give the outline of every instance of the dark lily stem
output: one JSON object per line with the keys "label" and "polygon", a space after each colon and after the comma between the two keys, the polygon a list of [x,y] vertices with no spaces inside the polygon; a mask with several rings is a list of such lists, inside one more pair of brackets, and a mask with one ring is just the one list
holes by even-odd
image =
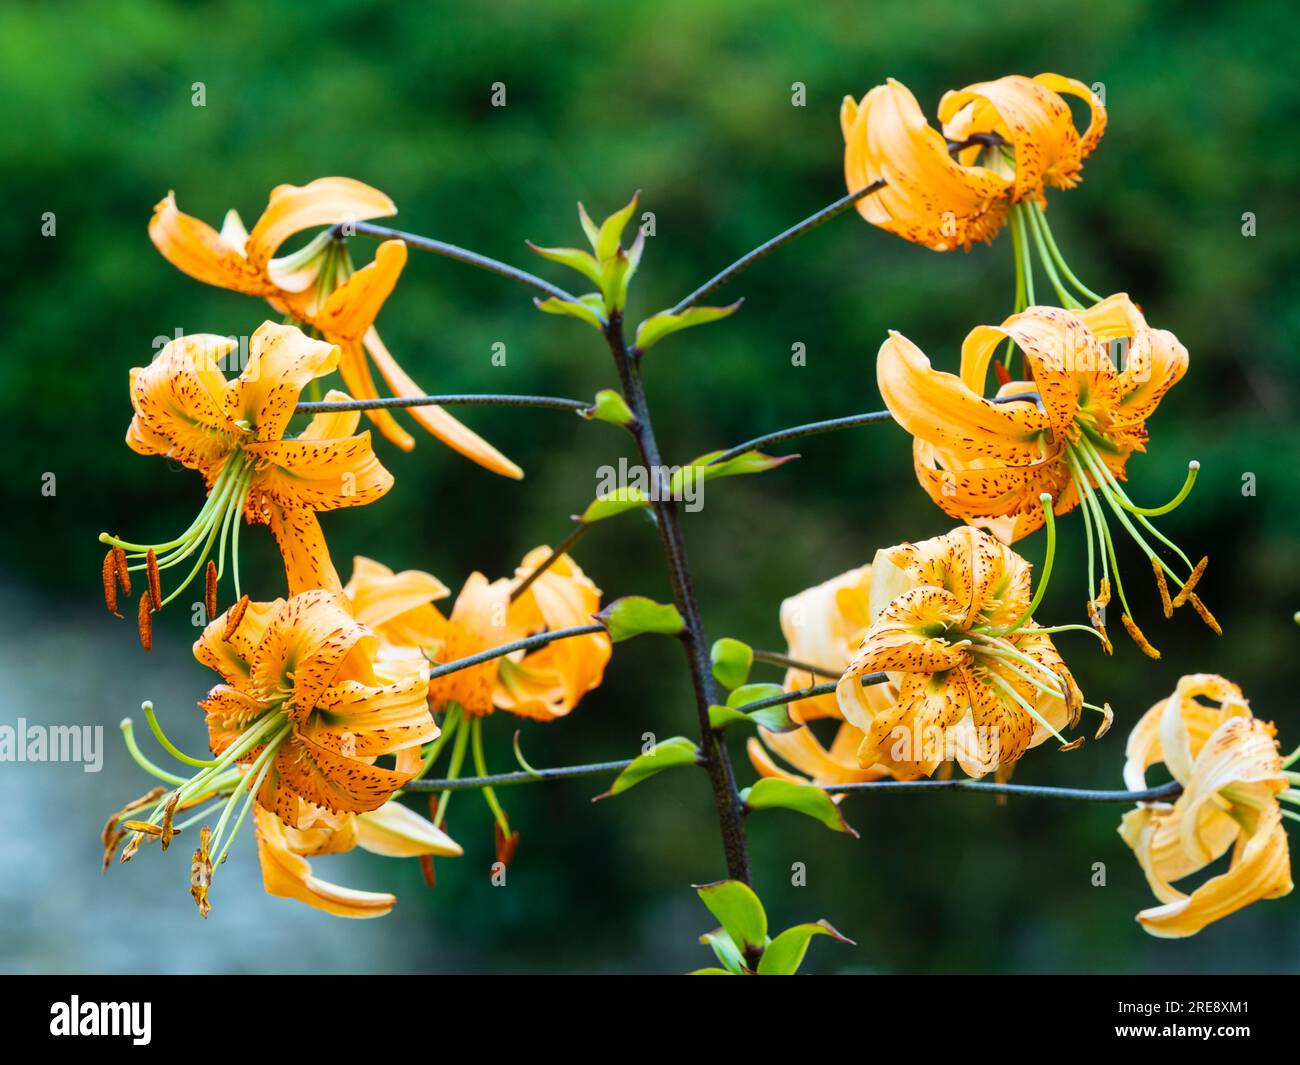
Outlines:
{"label": "dark lily stem", "polygon": [[563,639],[603,632],[607,631],[602,624],[595,624],[545,632],[492,648],[477,654],[438,665],[430,670],[429,679],[433,680],[449,674],[487,662],[519,650],[530,650]]}
{"label": "dark lily stem", "polygon": [[[720,733],[709,725],[708,707],[720,701],[711,670],[708,648],[679,521],[677,502],[664,484],[662,490],[650,493],[676,606],[685,623],[681,636],[693,682],[701,740],[702,763],[709,775],[724,845],[729,878],[750,884],[751,878],[742,802],[737,791],[730,760]],[[616,366],[624,398],[636,419],[628,428],[634,438],[645,468],[657,479],[662,477],[663,465],[653,427],[636,354],[626,345],[621,312],[611,314],[604,333]]]}
{"label": "dark lily stem", "polygon": [[885,179],[879,179],[865,187],[842,197],[819,211],[760,245],[728,266],[673,307],[670,313],[679,314],[727,283],[755,262],[765,257],[773,251],[849,209],[860,200],[878,191],[886,185]]}
{"label": "dark lily stem", "polygon": [[562,289],[528,272],[505,263],[446,242],[367,222],[349,222],[335,226],[333,232],[336,237],[354,234],[379,239],[400,239],[412,248],[453,259],[486,270],[528,286],[548,296],[567,302],[576,302],[576,297]]}
{"label": "dark lily stem", "polygon": [[712,465],[723,462],[760,447],[833,431],[864,425],[892,421],[893,417],[889,411],[885,410],[815,422],[776,431],[747,441],[717,455],[706,465]]}
{"label": "dark lily stem", "polygon": [[631,764],[631,759],[598,763],[536,770],[535,772],[519,771],[480,777],[461,777],[453,780],[418,779],[407,784],[405,790],[411,792],[461,791],[487,787],[496,787],[552,780],[572,779],[620,772]]}
{"label": "dark lily stem", "polygon": [[429,395],[409,397],[390,397],[370,399],[328,401],[303,401],[296,406],[295,413],[304,414],[429,406],[478,405],[487,406],[522,407],[567,410],[582,413],[592,408],[589,402],[559,397],[501,394],[456,394],[452,395]]}
{"label": "dark lily stem", "polygon": [[550,555],[538,566],[528,574],[526,578],[511,591],[509,599],[514,602],[544,573],[563,555],[569,552],[586,534],[590,530],[591,526],[585,523],[579,523],[575,529],[551,551]]}
{"label": "dark lily stem", "polygon": [[838,678],[841,674],[836,671],[830,670],[794,659],[786,655],[775,652],[756,649],[752,652],[754,661],[805,672],[811,675],[832,678]]}
{"label": "dark lily stem", "polygon": [[934,780],[927,779],[911,781],[894,780],[825,785],[825,789],[837,794],[841,792],[891,792],[954,791],[977,792],[993,795],[1009,795],[1109,803],[1150,802],[1176,798],[1182,791],[1182,785],[1175,780],[1157,787],[1133,791],[1069,788],[1003,783],[966,779]]}

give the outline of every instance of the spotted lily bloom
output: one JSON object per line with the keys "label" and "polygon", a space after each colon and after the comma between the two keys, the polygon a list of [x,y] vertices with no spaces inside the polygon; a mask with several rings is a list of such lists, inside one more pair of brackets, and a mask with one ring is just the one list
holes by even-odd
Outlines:
{"label": "spotted lily bloom", "polygon": [[[1106,128],[1106,110],[1097,96],[1080,81],[1050,73],[1030,78],[1015,74],[946,93],[938,107],[943,133],[930,126],[911,91],[893,79],[872,89],[859,103],[845,96],[840,115],[845,144],[845,174],[849,191],[857,191],[883,178],[886,187],[857,203],[862,218],[894,234],[937,251],[969,248],[974,241],[990,242],[1007,221],[1014,207],[1033,212],[1033,225],[1040,223],[1047,185],[1067,190],[1078,183],[1083,161],[1096,146]],[[1081,97],[1091,110],[1088,128],[1080,135],[1063,94]]]}
{"label": "spotted lily bloom", "polygon": [[[985,531],[966,526],[932,539],[878,551],[872,566],[871,623],[835,692],[842,716],[865,735],[857,754],[860,766],[881,765],[902,779],[928,775],[944,762],[956,760],[969,776],[979,777],[996,770],[1004,773],[1030,748],[1054,736],[1066,750],[1081,745],[1082,737],[1067,744],[1060,730],[1074,726],[1084,705],[1108,716],[1108,710],[1087,704],[1051,640],[1054,630],[1041,627],[1032,619],[1045,585],[1049,562],[1037,593],[1031,597],[1031,566]],[[885,671],[898,692],[883,710],[860,683],[864,675]]]}
{"label": "spotted lily bloom", "polygon": [[434,856],[451,857],[463,855],[462,848],[433,823],[392,799],[374,811],[360,814],[343,814],[307,829],[288,828],[275,815],[260,807],[254,809],[257,842],[265,889],[269,895],[293,899],[336,916],[351,918],[369,918],[387,915],[397,901],[390,893],[362,891],[341,886],[316,878],[308,858],[347,851],[357,846],[379,855],[402,858]]}
{"label": "spotted lily bloom", "polygon": [[[1171,332],[1151,328],[1127,296],[1120,293],[1080,311],[1034,306],[995,326],[976,326],[962,345],[960,377],[933,369],[925,355],[901,334],[891,333],[878,353],[877,376],[881,393],[894,418],[914,436],[914,463],[921,486],[947,514],[987,528],[1010,543],[1040,528],[1045,517],[1038,498],[1047,492],[1058,516],[1078,508],[1083,516],[1088,546],[1089,614],[1109,651],[1102,612],[1114,587],[1122,606],[1124,627],[1148,655],[1159,657],[1133,620],[1116,560],[1108,513],[1135,541],[1151,562],[1167,618],[1177,606],[1188,602],[1216,633],[1219,625],[1194,590],[1207,562],[1195,564],[1151,522],[1181,505],[1192,488],[1199,465],[1193,461],[1182,489],[1163,507],[1135,505],[1122,485],[1130,455],[1147,450],[1146,422],[1169,389],[1181,379],[1188,365],[1187,351]],[[993,398],[985,395],[989,368],[999,345],[1009,340],[1022,353],[1026,378],[1005,381]],[[1154,544],[1172,551],[1172,564]],[[1111,355],[1124,352],[1121,367]]]}
{"label": "spotted lily bloom", "polygon": [[[420,659],[388,656],[378,637],[355,619],[341,594],[317,589],[265,604],[242,601],[207,626],[193,648],[196,658],[223,677],[203,701],[212,759],[196,759],[181,753],[161,731],[148,706],[145,714],[158,740],[179,761],[200,770],[186,779],[159,769],[139,755],[129,732],[127,744],[142,766],[174,788],[155,801],[147,818],[123,823],[132,835],[122,859],[127,860],[145,837],[170,842],[176,814],[216,797],[216,830],[203,826],[192,866],[192,893],[205,916],[210,882],[254,803],[290,828],[305,830],[325,824],[338,828],[342,815],[375,812],[421,770],[421,745],[439,736],[426,702],[429,666]],[[211,809],[189,818],[180,828],[207,819]]]}
{"label": "spotted lily bloom", "polygon": [[[209,335],[184,336],[167,344],[149,366],[130,371],[131,399],[135,413],[126,440],[135,452],[167,457],[201,473],[208,488],[207,502],[189,527],[177,537],[157,543],[137,543],[104,533],[99,539],[110,547],[104,570],[106,599],[114,610],[119,580],[129,592],[129,571],[146,571],[149,589],[141,598],[142,636],[147,637],[149,614],[176,598],[208,564],[207,604],[210,618],[216,614],[216,585],[230,563],[239,597],[239,532],[243,521],[269,525],[283,556],[291,593],[310,588],[340,589],[315,512],[367,504],[386,493],[394,481],[372,451],[369,432],[355,433],[360,416],[354,412],[317,414],[297,436],[286,435],[303,386],[335,368],[340,353],[337,346],[308,338],[298,328],[266,322],[250,338],[248,363],[237,377],[228,380],[218,367],[236,347],[234,339]],[[162,572],[180,566],[186,575],[163,597]]]}
{"label": "spotted lily bloom", "polygon": [[[1153,706],[1135,726],[1127,745],[1124,779],[1129,789],[1146,789],[1145,772],[1159,761],[1184,788],[1175,803],[1144,803],[1124,816],[1118,832],[1134,852],[1160,905],[1139,912],[1136,920],[1152,935],[1169,938],[1190,936],[1212,923],[1258,900],[1282,897],[1292,890],[1288,843],[1282,817],[1300,819],[1300,815],[1283,809],[1278,799],[1296,803],[1289,788],[1294,779],[1279,754],[1272,725],[1254,718],[1239,688],[1220,676],[1200,674],[1181,677],[1174,694]],[[1170,883],[1201,871],[1232,849],[1228,870],[1209,878],[1186,895]]]}
{"label": "spotted lily bloom", "polygon": [[[411,397],[425,394],[389,353],[373,323],[394,287],[406,263],[407,249],[403,240],[382,241],[371,264],[355,270],[346,241],[326,228],[296,252],[275,257],[285,242],[308,229],[394,215],[397,207],[381,191],[348,178],[326,176],[301,187],[281,184],[272,191],[266,209],[249,232],[234,209],[228,212],[220,232],[179,210],[172,192],[156,205],[148,230],[159,252],[180,270],[202,282],[266,299],[275,310],[316,331],[342,349],[338,369],[353,398],[372,399],[379,395],[366,358],[373,362],[395,395]],[[411,415],[433,436],[485,468],[512,478],[522,477],[520,468],[439,406],[409,408]],[[415,442],[388,410],[365,412],[387,439],[407,451]]]}
{"label": "spotted lily bloom", "polygon": [[[798,691],[844,673],[870,624],[869,595],[871,583],[871,566],[861,566],[786,599],[780,607],[780,625],[787,644],[787,658],[815,669],[787,668],[784,683],[785,691]],[[788,708],[791,719],[802,723],[802,727],[781,733],[763,729],[746,745],[751,762],[759,775],[811,781],[823,786],[877,779],[889,772],[884,766],[860,767],[856,754],[864,738],[859,728],[843,720],[834,692],[794,701]],[[863,688],[863,697],[878,714],[886,711],[897,694],[890,684],[879,684]],[[820,717],[840,720],[829,745],[824,745],[807,723]],[[779,768],[772,755],[779,757],[804,776]]]}

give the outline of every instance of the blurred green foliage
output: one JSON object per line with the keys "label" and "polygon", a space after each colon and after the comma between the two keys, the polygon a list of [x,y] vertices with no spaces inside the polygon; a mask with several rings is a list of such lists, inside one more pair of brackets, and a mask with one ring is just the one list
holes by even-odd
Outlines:
{"label": "blurred green foliage", "polygon": [[[1138,613],[1165,658],[1150,663],[1121,637],[1110,660],[1083,639],[1061,641],[1085,692],[1118,708],[1113,734],[1069,756],[1037,750],[1016,771],[1023,781],[1117,787],[1127,728],[1186,671],[1213,670],[1235,678],[1290,745],[1300,739],[1295,693],[1300,595],[1295,252],[1300,113],[1294,53],[1300,18],[1289,0],[1223,5],[1119,2],[798,4],[761,0],[665,0],[652,4],[246,3],[8,4],[0,16],[0,96],[5,102],[6,356],[0,364],[6,445],[5,579],[73,609],[97,609],[100,529],[148,537],[178,529],[201,499],[196,477],[126,450],[126,372],[177,331],[251,332],[267,313],[257,301],[193,283],[157,256],[144,231],[153,202],[173,188],[183,209],[215,223],[234,205],[251,225],[273,185],[341,173],[378,185],[401,207],[396,224],[518,263],[567,285],[565,271],[529,256],[522,243],[577,244],[576,200],[603,216],[639,189],[657,224],[630,299],[633,318],[665,308],[735,256],[843,193],[838,101],[895,75],[931,115],[943,90],[1010,72],[1058,71],[1105,87],[1111,124],[1078,189],[1050,197],[1055,231],[1076,270],[1102,292],[1126,290],[1191,350],[1191,369],[1151,422],[1151,451],[1130,463],[1130,488],[1141,501],[1168,498],[1191,456],[1204,464],[1194,495],[1164,526],[1191,554],[1212,556],[1202,590],[1228,634],[1216,640],[1187,611],[1164,623],[1141,556],[1127,551]],[[859,842],[778,811],[750,821],[758,888],[776,926],[825,916],[860,945],[818,944],[810,971],[1297,969],[1296,900],[1262,904],[1184,943],[1149,940],[1132,920],[1150,894],[1116,832],[1118,808],[958,796],[848,799]],[[940,256],[889,237],[849,214],[768,259],[718,296],[748,300],[733,319],[666,339],[645,362],[661,443],[675,462],[786,425],[879,407],[873,356],[887,329],[901,329],[947,369],[972,325],[1000,320],[1011,304],[1011,243]],[[725,873],[704,775],[676,771],[593,808],[598,781],[514,789],[501,795],[524,837],[506,890],[490,888],[491,821],[475,796],[456,796],[450,822],[468,857],[438,864],[439,887],[426,893],[412,864],[382,870],[427,934],[483,969],[693,968],[709,962],[693,939],[709,922],[688,887]],[[778,648],[781,599],[869,559],[879,546],[941,533],[949,524],[913,482],[908,438],[887,424],[800,442],[803,459],[762,477],[718,481],[685,527],[709,633]],[[630,451],[622,433],[557,412],[472,409],[463,418],[528,469],[522,484],[491,477],[423,435],[413,455],[378,445],[398,484],[379,505],[323,519],[341,570],[355,552],[436,573],[455,589],[471,570],[505,575],[529,547],[558,539],[594,491],[596,468]],[[588,329],[535,313],[527,292],[503,280],[416,252],[380,323],[391,350],[429,391],[539,392],[585,398],[614,382],[608,355]],[[604,687],[561,724],[524,727],[523,748],[536,766],[629,756],[647,731],[664,737],[694,728],[686,671],[673,641],[648,638],[619,647]],[[582,544],[578,560],[608,593],[668,597],[653,528],[635,514],[604,525]],[[1044,617],[1077,621],[1083,610],[1082,531],[1069,519]],[[249,534],[245,583],[269,596],[282,590],[268,536]],[[183,612],[162,618],[155,656],[186,656],[193,632]],[[101,621],[126,670],[149,671],[129,625]],[[495,766],[508,769],[511,720],[489,721]],[[791,863],[805,863],[808,887],[791,887]],[[57,474],[57,497],[38,494],[44,472]],[[493,82],[506,85],[507,107],[489,106]],[[42,213],[54,212],[58,236],[41,236]],[[1108,887],[1091,886],[1095,862],[1105,862]],[[807,367],[791,366],[793,344],[806,345]],[[1256,216],[1257,236],[1242,236],[1243,213]],[[806,86],[806,107],[791,106],[794,83]],[[735,740],[741,783],[753,777]]]}

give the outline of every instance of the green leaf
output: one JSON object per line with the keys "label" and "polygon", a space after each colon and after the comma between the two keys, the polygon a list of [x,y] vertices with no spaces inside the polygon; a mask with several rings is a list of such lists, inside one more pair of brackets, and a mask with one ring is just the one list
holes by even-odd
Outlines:
{"label": "green leaf", "polygon": [[578,202],[578,211],[581,225],[588,240],[594,251],[597,243],[599,230],[581,202]]}
{"label": "green leaf", "polygon": [[602,224],[594,242],[594,248],[597,259],[604,261],[613,257],[618,249],[623,231],[639,201],[640,192],[638,190],[626,206],[608,217]]}
{"label": "green leaf", "polygon": [[732,974],[742,974],[746,968],[743,956],[729,934],[723,929],[718,929],[700,937],[699,943],[710,946],[723,968]]}
{"label": "green leaf", "polygon": [[621,394],[612,389],[603,389],[596,394],[593,406],[581,412],[584,418],[606,421],[616,425],[627,426],[635,422],[635,417]]}
{"label": "green leaf", "polygon": [[761,949],[767,941],[767,919],[761,901],[749,886],[738,880],[726,880],[696,887],[697,894],[715,917],[742,954],[749,949]]}
{"label": "green leaf", "polygon": [[684,629],[684,622],[676,607],[671,604],[662,604],[643,596],[627,596],[612,601],[595,617],[608,631],[613,642],[617,643],[644,633],[677,635]]}
{"label": "green leaf", "polygon": [[[549,297],[545,300],[534,299],[535,306],[544,313],[572,316],[602,332],[606,323],[598,310],[592,308],[589,301],[583,303],[584,298],[577,301],[562,300],[556,297]],[[603,306],[603,301],[599,306]]]}
{"label": "green leaf", "polygon": [[693,971],[686,975],[707,975],[711,976],[728,975],[739,975],[721,968],[713,967],[709,967]]}
{"label": "green leaf", "polygon": [[847,833],[857,838],[858,833],[846,822],[827,792],[816,786],[777,778],[763,778],[741,793],[742,799],[751,810],[775,808],[789,809],[813,818],[834,831]]}
{"label": "green leaf", "polygon": [[635,758],[616,778],[608,791],[595,797],[592,801],[599,801],[620,794],[644,780],[664,770],[678,766],[696,764],[699,758],[699,751],[695,744],[686,737],[674,737],[655,744],[651,751]]}
{"label": "green leaf", "polygon": [[712,674],[723,687],[729,689],[738,688],[746,682],[753,662],[753,649],[747,643],[726,636],[714,642],[711,651]]}
{"label": "green leaf", "polygon": [[546,259],[559,263],[581,273],[598,286],[601,282],[601,272],[600,265],[591,253],[574,248],[547,248],[536,245],[529,241],[524,241],[530,250]]}
{"label": "green leaf", "polygon": [[729,694],[726,704],[728,708],[742,708],[749,704],[784,694],[784,690],[781,685],[765,682],[744,685],[736,689]]}
{"label": "green leaf", "polygon": [[635,348],[644,352],[666,336],[683,329],[719,320],[728,316],[738,310],[744,301],[741,299],[730,305],[722,307],[692,307],[678,314],[667,311],[660,312],[641,322],[637,329],[635,340]]}
{"label": "green leaf", "polygon": [[575,520],[588,524],[604,520],[626,511],[647,506],[650,501],[645,492],[637,488],[625,487],[597,497]]}
{"label": "green leaf", "polygon": [[722,462],[712,463],[713,458],[724,453],[721,449],[701,456],[678,469],[670,481],[670,490],[674,493],[673,498],[683,498],[688,486],[693,488],[697,483],[722,477],[737,476],[762,473],[780,466],[799,457],[795,455],[776,457],[766,455],[756,451],[749,451]]}
{"label": "green leaf", "polygon": [[814,923],[805,923],[791,927],[774,938],[765,949],[757,968],[758,975],[792,975],[797,971],[805,956],[810,941],[813,936],[824,935],[854,946],[853,941],[842,935],[824,919]]}
{"label": "green leaf", "polygon": [[715,729],[722,729],[731,724],[740,723],[757,726],[773,732],[789,732],[801,727],[801,723],[794,721],[788,714],[788,704],[782,704],[747,713],[735,708],[715,704],[708,707],[709,726]]}

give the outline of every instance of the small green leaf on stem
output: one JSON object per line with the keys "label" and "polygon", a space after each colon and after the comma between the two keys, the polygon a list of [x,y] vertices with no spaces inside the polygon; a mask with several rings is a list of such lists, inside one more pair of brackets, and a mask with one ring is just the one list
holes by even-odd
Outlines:
{"label": "small green leaf on stem", "polygon": [[757,969],[758,975],[791,975],[796,973],[806,954],[812,936],[824,935],[854,946],[853,941],[842,935],[824,919],[814,923],[806,923],[794,926],[777,935],[765,948]]}
{"label": "small green leaf on stem", "polygon": [[596,259],[589,253],[576,248],[547,248],[536,245],[529,241],[525,241],[527,247],[536,254],[582,273],[598,286],[601,282],[601,269]]}
{"label": "small green leaf on stem", "polygon": [[641,322],[636,331],[635,346],[637,350],[644,352],[666,336],[683,329],[712,322],[727,317],[740,308],[744,301],[741,299],[730,305],[719,307],[692,307],[677,314],[667,311],[660,312]]}
{"label": "small green leaf on stem", "polygon": [[662,604],[643,596],[627,596],[612,601],[600,612],[594,616],[608,631],[613,642],[617,643],[645,633],[668,635],[678,635],[684,630],[684,622],[676,607],[671,604]]}
{"label": "small green leaf on stem", "polygon": [[782,687],[771,683],[745,684],[731,692],[725,706],[710,706],[709,711],[710,726],[719,730],[737,722],[761,727],[774,732],[788,732],[800,727],[800,723],[793,720],[789,715],[789,703],[783,703],[746,713],[743,708],[747,705],[784,694]]}
{"label": "small green leaf on stem", "polygon": [[741,791],[741,798],[749,810],[780,808],[792,810],[813,818],[832,830],[849,834],[856,838],[858,834],[844,819],[838,807],[825,790],[815,786],[773,777],[760,779],[752,787]]}
{"label": "small green leaf on stem", "polygon": [[572,316],[602,332],[606,324],[603,314],[604,303],[599,294],[588,294],[575,301],[562,300],[555,297],[549,297],[545,300],[534,299],[535,306],[544,313]]}
{"label": "small green leaf on stem", "polygon": [[725,929],[720,928],[701,936],[699,942],[710,947],[720,963],[728,974],[739,975],[745,972],[745,965],[742,953]]}
{"label": "small green leaf on stem", "polygon": [[715,678],[722,686],[728,689],[739,688],[747,680],[753,661],[753,649],[747,643],[728,637],[724,637],[714,642],[711,651],[712,671]]}
{"label": "small green leaf on stem", "polygon": [[582,416],[590,420],[600,420],[621,426],[629,426],[635,423],[635,417],[621,394],[612,389],[603,389],[596,394],[593,406],[581,412]]}
{"label": "small green leaf on stem", "polygon": [[762,903],[751,887],[739,880],[725,880],[709,884],[696,886],[697,894],[718,921],[741,954],[763,948],[767,942],[767,919]]}
{"label": "small green leaf on stem", "polygon": [[638,190],[626,206],[608,217],[602,224],[593,242],[596,258],[603,261],[612,257],[618,249],[623,232],[639,201],[640,191]]}
{"label": "small green leaf on stem", "polygon": [[697,764],[699,757],[699,751],[695,743],[685,737],[674,737],[657,743],[650,751],[635,758],[617,777],[608,791],[593,798],[593,802],[602,800],[620,794],[644,780],[664,770],[678,766]]}
{"label": "small green leaf on stem", "polygon": [[684,498],[688,487],[692,488],[699,483],[722,477],[749,475],[767,472],[799,457],[797,454],[778,457],[766,455],[756,451],[749,451],[722,462],[710,464],[712,459],[724,452],[714,451],[696,458],[676,471],[670,482],[670,490],[674,493],[672,498]]}
{"label": "small green leaf on stem", "polygon": [[629,510],[647,507],[650,501],[646,493],[639,489],[629,487],[617,489],[612,492],[598,496],[575,520],[584,523],[589,524],[607,519]]}

